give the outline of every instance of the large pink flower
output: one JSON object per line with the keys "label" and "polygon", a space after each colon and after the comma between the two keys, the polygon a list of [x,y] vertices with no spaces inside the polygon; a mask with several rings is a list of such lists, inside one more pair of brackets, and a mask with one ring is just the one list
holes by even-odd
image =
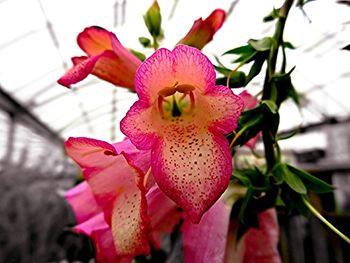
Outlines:
{"label": "large pink flower", "polygon": [[179,41],[179,44],[184,44],[195,47],[201,49],[209,42],[213,39],[214,34],[220,29],[224,22],[226,15],[225,11],[221,9],[215,9],[203,22],[202,18],[197,19],[194,23],[192,27],[185,37]]}
{"label": "large pink flower", "polygon": [[136,70],[141,63],[141,61],[121,44],[114,34],[100,27],[93,26],[87,28],[77,36],[77,40],[79,47],[89,56],[73,57],[72,60],[74,66],[61,77],[58,81],[59,84],[68,87],[86,78],[90,73],[117,86],[123,87],[134,90],[134,78]]}
{"label": "large pink flower", "polygon": [[139,99],[131,108],[121,123],[121,129],[139,149],[152,150],[151,163],[153,176],[161,190],[187,212],[193,222],[198,223],[203,213],[211,207],[227,187],[230,179],[232,168],[231,156],[228,142],[224,135],[235,129],[237,120],[244,104],[239,97],[233,94],[231,90],[224,86],[215,86],[215,72],[213,66],[207,58],[197,49],[179,44],[172,52],[166,49],[159,49],[140,66],[136,74],[135,87]]}

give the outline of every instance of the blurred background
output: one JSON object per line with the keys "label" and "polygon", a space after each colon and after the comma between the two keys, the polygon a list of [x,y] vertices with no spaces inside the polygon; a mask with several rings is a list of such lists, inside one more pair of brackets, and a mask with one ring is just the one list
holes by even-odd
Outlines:
{"label": "blurred background", "polygon": [[[62,142],[70,136],[85,136],[108,141],[116,141],[124,138],[119,129],[119,122],[136,99],[136,95],[90,76],[70,90],[55,83],[72,64],[70,60],[72,56],[84,55],[76,43],[76,37],[86,26],[97,25],[114,32],[125,47],[151,54],[150,50],[144,51],[137,39],[142,36],[149,37],[142,16],[154,1],[120,0],[106,0],[102,1],[84,0],[0,0],[0,226],[0,262],[92,262],[91,244],[86,238],[72,234],[68,227],[74,224],[74,218],[61,194],[76,183],[79,173],[77,168],[65,155]],[[288,68],[296,67],[293,73],[293,84],[301,94],[302,105],[300,109],[288,102],[281,109],[280,134],[286,134],[298,130],[298,135],[281,143],[285,156],[292,162],[336,186],[335,193],[311,197],[315,205],[328,219],[349,235],[350,191],[350,6],[350,1],[316,0],[305,5],[304,10],[292,7],[285,32],[285,40],[292,42],[296,49],[287,51]],[[262,19],[275,7],[279,7],[282,1],[265,0],[223,1],[198,0],[158,0],[162,14],[165,39],[161,45],[170,49],[188,32],[194,21],[200,17],[206,18],[216,7],[232,11],[221,29],[203,50],[215,63],[214,56],[219,56],[228,50],[244,44],[251,38],[259,39],[270,34],[274,29],[274,23],[263,23]],[[281,252],[284,262],[350,262],[349,248],[314,219],[310,220],[300,216],[285,217],[281,214]],[[262,85],[262,78],[257,78],[246,88],[253,94],[257,94]],[[241,151],[242,156],[249,159],[250,152]],[[229,60],[221,60],[229,67]]]}

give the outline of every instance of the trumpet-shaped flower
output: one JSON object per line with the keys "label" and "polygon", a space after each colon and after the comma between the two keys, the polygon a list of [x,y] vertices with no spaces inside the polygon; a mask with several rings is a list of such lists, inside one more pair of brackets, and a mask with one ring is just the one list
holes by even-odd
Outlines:
{"label": "trumpet-shaped flower", "polygon": [[115,85],[133,90],[134,88],[134,77],[137,69],[141,62],[140,60],[122,45],[114,34],[102,28],[95,26],[87,28],[77,36],[77,40],[79,47],[89,56],[73,57],[72,60],[74,67],[69,70],[58,81],[59,84],[68,87],[86,78],[90,73]]}
{"label": "trumpet-shaped flower", "polygon": [[226,15],[225,11],[221,9],[216,9],[203,21],[201,17],[195,21],[192,27],[185,37],[179,41],[179,44],[184,44],[195,47],[201,49],[209,42],[213,39],[214,34],[221,28],[225,19]]}
{"label": "trumpet-shaped flower", "polygon": [[[149,253],[148,237],[150,229],[149,224],[149,218],[147,214],[145,179],[144,167],[148,166],[149,162],[149,155],[145,152],[141,153],[133,147],[128,140],[114,145],[101,141],[85,138],[70,138],[65,144],[67,153],[72,159],[76,161],[83,170],[83,174],[95,199],[97,204],[103,212],[105,221],[110,227],[114,243],[116,254],[120,257],[132,256]],[[75,213],[77,218],[81,218],[89,209],[79,208],[79,213]],[[84,205],[96,207],[96,205],[93,201]],[[85,196],[91,196],[85,187]],[[78,207],[73,205],[74,211]],[[143,158],[138,157],[142,154]],[[83,195],[75,195],[78,197]],[[75,202],[70,201],[71,204]]]}
{"label": "trumpet-shaped flower", "polygon": [[215,86],[215,72],[213,66],[207,58],[197,49],[179,44],[172,52],[166,49],[159,49],[139,67],[135,79],[135,87],[139,99],[130,109],[121,123],[121,131],[127,135],[137,148],[145,150],[152,150],[151,161],[152,173],[160,189],[186,211],[193,222],[198,223],[203,213],[211,207],[227,187],[230,179],[232,167],[229,145],[224,135],[236,128],[237,119],[243,107],[243,103],[239,97],[233,94],[231,90],[224,86]]}

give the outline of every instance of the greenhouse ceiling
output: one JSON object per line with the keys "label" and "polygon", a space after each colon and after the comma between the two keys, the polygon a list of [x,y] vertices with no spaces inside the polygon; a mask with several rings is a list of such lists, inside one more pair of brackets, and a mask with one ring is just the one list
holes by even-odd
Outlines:
{"label": "greenhouse ceiling", "polygon": [[[148,35],[142,16],[151,4],[152,0],[143,1],[129,0],[106,0],[102,1],[82,0],[62,0],[58,1],[40,0],[0,0],[0,84],[2,89],[11,96],[41,122],[64,139],[70,136],[84,136],[114,141],[123,137],[119,130],[119,123],[137,96],[124,89],[115,87],[92,76],[74,86],[71,90],[57,84],[57,80],[72,64],[70,57],[84,55],[76,43],[76,36],[86,27],[93,25],[101,26],[115,33],[124,46],[150,54],[150,50],[144,51],[137,38]],[[301,110],[288,103],[282,110],[282,114],[289,116],[280,124],[283,130],[322,121],[331,117],[348,118],[350,111],[349,97],[350,63],[350,52],[344,49],[350,42],[350,8],[335,1],[317,0],[309,3],[305,6],[304,11],[294,8],[288,21],[285,39],[293,43],[296,49],[288,51],[288,68],[296,67],[294,73],[294,85],[303,95]],[[215,62],[214,56],[220,56],[227,50],[244,44],[251,38],[259,38],[271,34],[274,23],[262,23],[262,19],[276,6],[280,6],[280,1],[245,0],[241,1],[224,0],[220,1],[202,0],[158,0],[162,13],[165,38],[161,45],[171,49],[190,29],[195,19],[207,17],[216,7],[231,12],[224,25],[215,36],[213,41],[204,48],[203,52]],[[262,80],[255,80],[247,88],[251,93],[256,94],[256,88],[262,85]],[[228,66],[229,58],[225,57],[221,60]]]}

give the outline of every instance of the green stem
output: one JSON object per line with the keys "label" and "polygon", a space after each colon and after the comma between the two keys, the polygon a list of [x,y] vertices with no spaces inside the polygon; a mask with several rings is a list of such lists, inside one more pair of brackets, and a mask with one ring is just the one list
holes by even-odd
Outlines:
{"label": "green stem", "polygon": [[[273,37],[276,41],[276,45],[271,48],[268,61],[268,65],[265,77],[262,98],[262,100],[270,100],[272,97],[272,88],[271,77],[275,74],[277,58],[278,54],[279,47],[283,45],[283,34],[286,21],[289,11],[294,1],[295,0],[285,0],[279,12],[279,18],[277,22],[275,32]],[[276,135],[274,133],[271,137],[271,134],[269,127],[264,127],[262,130],[262,135],[263,139],[265,156],[267,164],[267,169],[270,170],[273,168],[276,163],[275,148],[274,149],[276,141],[272,138]]]}
{"label": "green stem", "polygon": [[327,226],[336,234],[340,237],[346,242],[349,244],[350,244],[350,239],[335,227],[326,219],[307,201],[305,197],[303,197],[303,201],[306,206],[307,206],[311,213],[321,221]]}

